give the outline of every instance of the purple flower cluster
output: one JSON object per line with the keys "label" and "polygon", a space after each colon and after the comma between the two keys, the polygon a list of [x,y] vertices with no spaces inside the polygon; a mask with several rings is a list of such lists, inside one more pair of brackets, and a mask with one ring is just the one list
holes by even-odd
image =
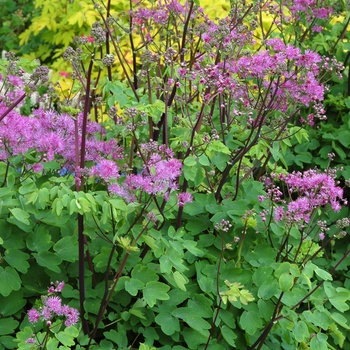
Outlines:
{"label": "purple flower cluster", "polygon": [[214,227],[216,231],[228,232],[232,225],[228,220],[222,219],[221,222],[216,223]]}
{"label": "purple flower cluster", "polygon": [[102,179],[107,182],[112,180],[117,179],[120,177],[119,170],[119,168],[115,161],[106,159],[101,159],[98,163],[91,168],[89,170],[89,174],[92,176],[96,176]]}
{"label": "purple flower cluster", "polygon": [[313,32],[318,32],[322,31],[322,21],[328,20],[333,11],[331,2],[326,0],[287,0],[283,1],[283,6],[279,3],[272,1],[266,2],[265,6],[269,8],[270,12],[276,16],[275,21],[276,24],[280,24],[281,22],[288,23],[294,23],[298,22],[302,19],[305,19],[306,23],[311,26],[310,27]]}
{"label": "purple flower cluster", "polygon": [[3,73],[0,73],[0,105],[10,106],[15,102],[23,99],[28,91],[31,91],[30,99],[31,105],[39,105],[46,108],[49,102],[51,88],[48,89],[48,93],[38,94],[37,90],[38,84],[43,84],[47,82],[49,72],[48,68],[44,66],[40,66],[31,74],[25,72],[17,63],[17,58],[11,53],[6,53],[5,56],[7,60],[6,64],[4,65],[6,68]]}
{"label": "purple flower cluster", "polygon": [[[39,109],[33,111],[31,116],[23,116],[16,111],[11,111],[2,121],[0,125],[0,160],[6,160],[13,156],[23,154],[34,149],[37,153],[37,163],[33,166],[33,170],[39,171],[43,169],[43,162],[55,160],[60,161],[65,168],[74,171],[76,159],[75,138],[79,137],[78,144],[81,144],[81,138],[82,118],[79,114],[76,122],[69,114],[60,114],[54,111]],[[117,142],[113,139],[106,141],[101,139],[100,135],[104,135],[105,131],[99,124],[89,121],[87,127],[86,150],[86,161],[93,161],[96,165],[91,171],[91,175],[97,175],[105,179],[114,176],[117,168],[104,158],[117,160],[123,157],[123,149],[117,145]],[[6,105],[0,102],[0,116],[6,109]],[[107,174],[107,167],[109,167],[111,174]]]}
{"label": "purple flower cluster", "polygon": [[50,287],[48,287],[48,294],[58,293],[62,291],[64,287],[65,283],[62,281],[63,282],[56,281],[54,284],[52,281]]}
{"label": "purple flower cluster", "polygon": [[[59,174],[75,173],[77,178],[81,176],[90,176],[99,178],[108,184],[111,192],[124,198],[129,202],[136,201],[138,193],[144,193],[152,195],[164,195],[167,200],[170,191],[178,188],[177,180],[181,173],[182,163],[174,157],[173,153],[170,149],[163,146],[159,146],[157,142],[151,142],[147,144],[142,144],[139,155],[144,164],[138,174],[127,174],[120,179],[121,173],[118,161],[124,159],[123,147],[118,146],[116,139],[105,140],[106,130],[97,123],[88,120],[85,139],[86,147],[85,161],[92,163],[92,167],[81,169],[77,164],[77,147],[81,146],[82,130],[82,115],[78,114],[75,119],[66,113],[61,114],[55,111],[38,108],[32,111],[31,116],[24,116],[17,110],[13,110],[4,117],[0,124],[0,161],[8,161],[11,157],[31,152],[35,161],[25,165],[26,168],[38,172],[44,169],[45,162],[54,160],[60,163],[61,167]],[[178,205],[182,206],[193,199],[189,193],[178,194]],[[22,79],[14,80],[10,76],[14,91],[19,92],[24,83]],[[0,99],[0,116],[7,111],[8,105]],[[116,182],[119,178],[121,184]]]}
{"label": "purple flower cluster", "polygon": [[155,8],[150,8],[142,6],[137,7],[134,11],[130,11],[130,15],[132,15],[134,22],[139,25],[143,28],[148,24],[152,23],[162,25],[166,25],[168,21],[170,13],[175,13],[179,16],[185,12],[185,7],[175,0],[170,0],[166,5],[159,2]]}
{"label": "purple flower cluster", "polygon": [[[322,7],[322,3],[325,3],[325,1],[307,0],[293,0],[293,4],[290,8],[290,10],[295,17],[296,15],[296,18],[300,18],[301,13],[306,13],[311,22],[311,18],[318,19],[327,19],[333,11],[332,12],[332,8],[328,7]],[[310,11],[311,13],[308,12]]]}
{"label": "purple flower cluster", "polygon": [[[164,195],[167,200],[169,193],[169,191],[178,189],[177,179],[181,174],[182,163],[174,157],[172,150],[163,145],[159,146],[154,142],[150,143],[141,145],[142,151],[141,149],[140,156],[144,162],[142,170],[137,174],[130,174],[126,176],[124,181],[122,184],[114,183],[109,186],[111,192],[124,198],[129,202],[135,201],[137,192],[142,192],[153,195]],[[189,201],[189,197],[182,194],[182,200],[183,204]]]}
{"label": "purple flower cluster", "polygon": [[42,298],[42,305],[38,309],[34,308],[30,309],[27,313],[29,322],[33,323],[37,323],[40,319],[44,320],[48,325],[51,325],[52,321],[61,316],[65,317],[64,325],[68,327],[74,325],[78,322],[79,318],[79,314],[78,310],[62,303],[61,297],[51,294],[61,292],[64,286],[64,282],[56,282],[56,285],[48,288],[49,296]]}
{"label": "purple flower cluster", "polygon": [[191,203],[193,201],[193,197],[192,194],[188,193],[189,192],[185,192],[177,195],[178,201],[178,205],[179,207],[183,207],[186,203]]}
{"label": "purple flower cluster", "polygon": [[[321,57],[316,53],[308,50],[304,52],[290,44],[286,45],[279,39],[270,39],[265,43],[269,49],[250,54],[245,54],[236,59],[229,59],[219,63],[209,63],[202,59],[197,60],[203,64],[194,65],[194,71],[190,72],[183,68],[178,73],[191,81],[198,77],[198,82],[203,85],[212,89],[212,93],[204,97],[207,101],[217,94],[225,93],[229,94],[236,100],[243,100],[246,106],[254,106],[256,93],[259,85],[269,94],[265,104],[270,103],[272,109],[286,112],[290,106],[292,101],[308,106],[315,104],[324,99],[324,86],[319,82],[318,77],[321,68],[329,67],[329,62],[326,66]],[[243,82],[253,79],[257,84],[247,84]]]}
{"label": "purple flower cluster", "polygon": [[[317,209],[329,204],[334,211],[340,211],[341,205],[347,203],[343,199],[343,189],[338,186],[335,180],[335,173],[330,171],[326,173],[321,173],[317,170],[308,170],[304,172],[295,172],[285,175],[279,175],[278,180],[284,184],[287,188],[289,198],[298,198],[288,200],[287,207],[279,205],[274,209],[275,222],[285,219],[290,222],[305,223],[309,223],[312,215]],[[274,186],[273,181],[268,179],[264,181],[267,187],[270,198],[273,202],[279,204],[284,201],[280,189]]]}

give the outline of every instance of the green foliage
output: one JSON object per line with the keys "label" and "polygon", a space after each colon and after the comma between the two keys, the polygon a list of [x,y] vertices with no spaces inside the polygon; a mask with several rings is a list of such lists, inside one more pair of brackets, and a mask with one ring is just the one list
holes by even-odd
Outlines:
{"label": "green foliage", "polygon": [[[34,6],[33,0],[21,0],[17,1],[9,0],[1,0],[0,5],[2,10],[1,14],[0,31],[0,50],[13,51],[24,53],[28,53],[29,51],[21,47],[19,43],[19,35],[30,25],[30,21],[36,12]],[[29,50],[33,49],[32,46]]]}

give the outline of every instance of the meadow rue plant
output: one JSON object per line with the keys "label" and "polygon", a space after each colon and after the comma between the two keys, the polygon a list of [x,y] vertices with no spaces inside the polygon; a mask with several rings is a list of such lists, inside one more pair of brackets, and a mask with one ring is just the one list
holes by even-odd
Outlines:
{"label": "meadow rue plant", "polygon": [[[47,329],[47,335],[54,330],[54,333],[57,333],[63,323],[62,318],[64,319],[64,327],[74,326],[79,321],[79,314],[78,310],[62,303],[61,297],[55,294],[62,292],[64,286],[64,282],[56,282],[54,286],[53,282],[48,289],[48,296],[42,296],[39,307],[30,309],[27,313],[29,322],[34,325],[41,321],[43,321]],[[34,344],[39,347],[44,348],[46,347],[49,336],[45,337],[42,343],[33,335],[33,336],[27,339],[25,343]]]}
{"label": "meadow rue plant", "polygon": [[[328,122],[327,110],[322,104],[329,89],[324,85],[344,73],[342,64],[311,50],[307,44],[316,35],[312,28],[325,25],[333,9],[331,1],[319,2],[313,10],[301,2],[251,2],[233,1],[227,4],[226,15],[214,20],[196,2],[167,1],[130,2],[127,9],[109,1],[94,4],[90,33],[78,34],[62,56],[70,70],[71,85],[66,86],[67,75],[63,74],[55,92],[42,78],[48,70],[9,56],[1,65],[0,133],[0,237],[1,255],[0,278],[10,283],[0,284],[0,342],[5,348],[126,349],[286,349],[307,348],[314,350],[343,347],[348,336],[349,284],[346,278],[349,263],[348,228],[345,180],[337,181],[338,172],[310,166],[308,170],[290,167],[287,155],[306,147],[310,129]],[[46,296],[35,302],[49,280],[68,282],[51,284]]]}
{"label": "meadow rue plant", "polygon": [[[287,175],[281,174],[278,177],[278,181],[288,188],[287,198],[293,198],[293,194],[297,194],[296,200],[289,200],[287,208],[280,206],[275,207],[275,221],[277,222],[283,219],[284,217],[292,223],[309,223],[314,212],[330,203],[332,209],[336,212],[340,211],[342,203],[346,205],[347,201],[343,199],[343,189],[337,186],[335,180],[335,171],[330,170],[326,173],[321,173],[316,169],[303,172],[295,172]],[[275,203],[286,202],[281,198],[285,198],[279,187],[275,187],[274,182],[270,179],[266,179],[265,184],[268,189],[268,195],[271,201]]]}

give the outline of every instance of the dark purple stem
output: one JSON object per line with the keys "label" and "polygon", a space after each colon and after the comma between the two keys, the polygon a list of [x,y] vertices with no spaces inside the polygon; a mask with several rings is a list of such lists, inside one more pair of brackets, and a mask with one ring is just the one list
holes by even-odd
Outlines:
{"label": "dark purple stem", "polygon": [[[85,334],[89,334],[89,328],[84,306],[85,298],[85,252],[86,238],[84,234],[84,219],[82,214],[78,214],[78,240],[79,262],[79,286],[80,306],[80,310],[83,330]],[[85,94],[84,108],[83,112],[82,133],[81,140],[80,157],[79,166],[82,170],[85,166],[86,135],[87,121],[90,108],[90,94],[91,76],[93,65],[93,60],[91,59],[87,73],[86,89]],[[77,184],[77,191],[80,191],[83,186],[83,179],[80,174]]]}

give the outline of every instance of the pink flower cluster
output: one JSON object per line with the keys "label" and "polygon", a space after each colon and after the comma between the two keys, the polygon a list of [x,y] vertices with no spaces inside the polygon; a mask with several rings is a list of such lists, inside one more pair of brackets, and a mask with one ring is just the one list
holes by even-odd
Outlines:
{"label": "pink flower cluster", "polygon": [[[28,152],[32,150],[36,150],[37,161],[33,169],[39,171],[43,169],[43,162],[55,160],[60,161],[64,167],[73,172],[76,160],[76,151],[75,140],[78,134],[78,146],[81,142],[82,118],[79,114],[76,122],[69,114],[60,114],[54,111],[39,109],[33,111],[31,116],[23,116],[16,111],[12,111],[0,122],[0,160],[6,161],[11,157]],[[91,171],[93,175],[98,175],[105,179],[111,176],[116,176],[116,164],[114,167],[104,158],[110,158],[116,160],[123,158],[123,149],[119,147],[114,139],[106,140],[101,140],[101,135],[104,135],[105,131],[103,127],[96,123],[89,121],[87,125],[86,152],[86,161],[94,162],[96,165]],[[6,110],[6,106],[0,102],[0,115]],[[112,175],[108,175],[106,167],[109,167]]]}
{"label": "pink flower cluster", "polygon": [[[319,77],[321,69],[338,72],[338,68],[331,62],[325,62],[321,56],[310,50],[302,51],[298,48],[290,44],[284,44],[282,40],[276,38],[265,41],[266,49],[256,52],[245,52],[237,57],[233,54],[221,62],[213,62],[213,51],[199,54],[192,69],[182,67],[178,69],[179,78],[191,81],[196,90],[203,91],[203,100],[209,101],[219,94],[230,96],[232,100],[242,102],[241,111],[245,108],[257,110],[257,102],[262,103],[264,101],[265,106],[261,107],[286,113],[290,110],[291,106],[298,104],[302,106],[317,106],[324,98],[324,86],[320,81]],[[317,112],[309,122],[314,125],[314,118],[324,119],[324,115]],[[237,39],[231,32],[226,39],[233,45]],[[261,93],[266,94],[266,99],[259,99]],[[211,40],[208,32],[203,40]]]}
{"label": "pink flower cluster", "polygon": [[119,166],[114,162],[116,161],[105,159],[101,159],[98,163],[91,168],[89,170],[89,174],[92,176],[96,176],[102,179],[106,182],[108,182],[112,180],[117,179],[120,177],[119,170]]}
{"label": "pink flower cluster", "polygon": [[214,227],[216,231],[228,232],[232,225],[228,220],[222,219],[221,222],[217,222]]}
{"label": "pink flower cluster", "polygon": [[229,69],[232,73],[237,73],[240,79],[245,79],[254,78],[262,81],[263,86],[269,93],[269,99],[273,100],[273,108],[282,112],[286,112],[291,101],[297,102],[307,106],[316,102],[324,100],[324,86],[318,81],[318,77],[322,60],[318,54],[309,50],[304,52],[290,44],[285,45],[281,39],[271,39],[266,41],[266,45],[271,48],[268,50],[263,50],[251,55],[246,55],[240,58],[235,62],[231,62]]}
{"label": "pink flower cluster", "polygon": [[171,0],[164,4],[158,1],[156,8],[148,8],[143,6],[139,6],[135,5],[135,9],[132,11],[130,11],[130,15],[132,15],[134,22],[138,25],[142,25],[143,29],[147,22],[152,22],[156,24],[162,25],[166,25],[171,14],[171,12],[175,12],[178,15],[185,13],[185,7],[179,2],[175,0]]}
{"label": "pink flower cluster", "polygon": [[298,22],[302,20],[306,21],[306,25],[311,25],[311,31],[318,32],[322,31],[322,22],[328,20],[333,11],[332,7],[335,3],[328,0],[283,0],[283,6],[279,3],[271,1],[265,3],[265,7],[268,7],[272,13],[276,15],[276,19],[275,20],[276,24],[280,24],[280,22],[289,23]]}
{"label": "pink flower cluster", "polygon": [[[305,13],[315,19],[327,19],[332,12],[331,8],[324,5],[325,1],[323,0],[319,1],[315,0],[294,0],[293,5],[289,8],[293,15],[295,16],[299,16],[303,13]],[[311,10],[311,14],[307,13]],[[322,7],[323,4],[325,7]]]}
{"label": "pink flower cluster", "polygon": [[55,293],[61,292],[64,286],[64,282],[56,282],[56,286],[49,287],[49,296],[42,298],[43,304],[39,309],[33,308],[28,311],[28,318],[29,322],[33,323],[37,323],[41,319],[47,322],[48,325],[51,325],[52,321],[57,317],[65,316],[65,326],[70,326],[74,325],[78,322],[79,318],[79,314],[78,310],[62,303],[60,296],[50,294]]}
{"label": "pink flower cluster", "polygon": [[[277,222],[286,219],[287,221],[301,223],[309,223],[312,215],[317,209],[329,204],[334,211],[340,211],[341,205],[347,203],[343,199],[343,190],[335,183],[335,173],[330,171],[327,173],[321,173],[316,170],[308,170],[302,173],[300,172],[295,172],[285,175],[281,175],[277,178],[287,187],[288,194],[287,197],[289,198],[287,207],[279,205],[274,209],[275,221]],[[282,203],[282,192],[268,181],[269,193],[278,194],[276,198],[271,197],[271,200],[276,203]],[[296,197],[296,199],[291,199]]]}
{"label": "pink flower cluster", "polygon": [[[122,184],[114,183],[109,186],[111,192],[124,198],[129,202],[135,201],[137,192],[142,192],[153,195],[165,195],[166,200],[170,190],[178,189],[177,179],[181,174],[182,163],[177,159],[173,157],[173,153],[171,149],[167,148],[163,145],[159,146],[154,142],[141,145],[142,149],[140,155],[144,162],[142,170],[137,174],[130,174],[126,176],[124,181]],[[189,201],[189,197],[180,197],[183,199],[183,203]]]}
{"label": "pink flower cluster", "polygon": [[188,193],[189,192],[185,192],[177,195],[178,201],[178,205],[179,207],[183,207],[186,203],[191,203],[193,201],[193,197],[192,194]]}

